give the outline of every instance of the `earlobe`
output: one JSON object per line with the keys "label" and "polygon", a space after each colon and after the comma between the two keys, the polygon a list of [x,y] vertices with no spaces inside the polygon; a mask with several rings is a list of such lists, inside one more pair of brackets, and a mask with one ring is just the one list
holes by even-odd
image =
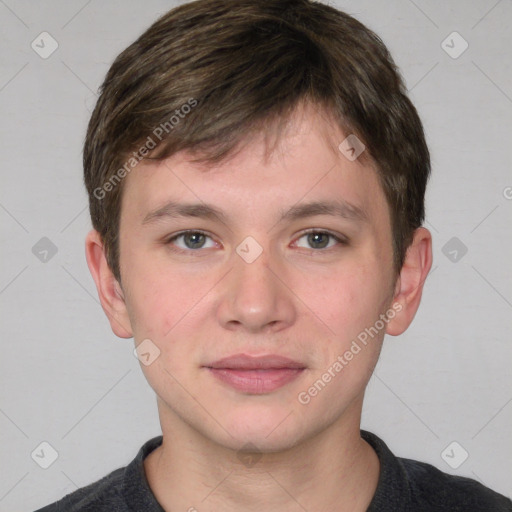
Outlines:
{"label": "earlobe", "polygon": [[407,251],[404,263],[401,270],[395,289],[395,294],[393,300],[394,304],[398,303],[401,307],[400,312],[387,324],[386,333],[392,335],[398,335],[403,333],[409,326],[412,322],[420,304],[424,283],[432,265],[432,237],[429,231],[425,228],[421,227],[414,232],[413,240]]}
{"label": "earlobe", "polygon": [[90,272],[95,282],[101,305],[110,323],[112,330],[118,337],[125,338],[131,338],[133,335],[126,305],[123,291],[113,274],[106,260],[104,246],[103,242],[99,233],[93,229],[88,234],[86,238],[85,245],[86,258]]}

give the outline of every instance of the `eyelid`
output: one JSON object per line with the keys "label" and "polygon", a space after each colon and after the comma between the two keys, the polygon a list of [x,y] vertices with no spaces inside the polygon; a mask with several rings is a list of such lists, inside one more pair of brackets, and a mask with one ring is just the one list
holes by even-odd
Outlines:
{"label": "eyelid", "polygon": [[213,239],[214,237],[206,231],[204,231],[200,229],[188,229],[175,233],[165,239],[168,241],[170,241],[181,236],[188,234],[201,234]]}
{"label": "eyelid", "polygon": [[[328,235],[341,245],[347,245],[349,241],[345,236],[326,229],[318,228],[308,228],[295,237],[294,243],[301,238],[311,233]],[[180,237],[190,233],[197,234],[201,234],[209,238],[216,243],[217,243],[213,236],[207,232],[200,229],[188,229],[176,233],[169,237],[165,237],[164,243],[171,246],[173,241]],[[176,252],[189,253],[199,253],[202,248],[196,249],[182,249],[177,247],[173,247]],[[330,249],[334,249],[334,247],[320,249],[310,248],[309,250],[316,252],[326,252]]]}
{"label": "eyelid", "polygon": [[[329,236],[336,240],[339,244],[343,245],[347,245],[349,243],[349,239],[343,235],[338,233],[333,232],[329,230],[320,228],[310,228],[303,231],[296,237],[294,241],[296,241],[306,235],[312,233],[320,234],[324,234]],[[325,252],[329,249],[333,249],[334,247],[326,249],[309,249],[318,252]]]}
{"label": "eyelid", "polygon": [[[197,234],[201,234],[209,238],[216,243],[218,243],[212,235],[207,232],[200,229],[188,229],[172,234],[171,236],[165,237],[163,241],[165,245],[173,246],[172,242],[174,242],[177,238],[181,237],[190,233]],[[196,249],[184,249],[174,246],[172,250],[176,252],[186,253],[190,254],[191,253],[199,253],[202,248]]]}
{"label": "eyelid", "polygon": [[202,234],[211,238],[213,238],[209,233],[200,229],[186,229],[173,234],[172,235],[165,238],[165,240],[170,241],[183,235],[191,233],[197,234]]}
{"label": "eyelid", "polygon": [[301,232],[300,236],[311,233],[316,233],[327,234],[342,241],[344,241],[348,242],[348,238],[340,233],[335,232],[328,229],[322,228],[309,228]]}

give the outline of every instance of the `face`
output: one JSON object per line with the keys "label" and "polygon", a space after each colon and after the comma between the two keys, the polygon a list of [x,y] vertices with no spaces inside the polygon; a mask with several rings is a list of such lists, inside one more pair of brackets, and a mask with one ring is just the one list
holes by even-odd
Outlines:
{"label": "face", "polygon": [[[278,148],[266,159],[264,137],[252,139],[235,157],[213,167],[190,163],[190,155],[181,152],[161,162],[141,163],[125,178],[120,229],[120,266],[126,314],[136,345],[145,340],[151,354],[159,354],[150,365],[141,365],[147,380],[158,396],[162,424],[191,428],[218,444],[236,449],[249,441],[268,453],[292,447],[337,423],[358,428],[363,392],[378,358],[382,340],[393,303],[394,280],[391,225],[387,204],[375,171],[327,144],[328,135],[336,148],[347,136],[309,107],[291,120]],[[271,355],[291,359],[295,364],[264,360],[259,370],[239,367],[240,360],[216,364],[222,358],[242,354],[255,357]]]}

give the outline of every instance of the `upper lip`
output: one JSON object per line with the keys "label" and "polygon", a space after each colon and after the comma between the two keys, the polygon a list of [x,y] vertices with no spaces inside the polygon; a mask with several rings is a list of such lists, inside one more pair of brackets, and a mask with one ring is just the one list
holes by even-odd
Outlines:
{"label": "upper lip", "polygon": [[302,369],[306,367],[303,364],[286,357],[278,355],[252,356],[245,354],[237,354],[220,359],[206,366],[210,368],[237,369],[243,370],[264,369],[281,369],[285,368],[298,369]]}

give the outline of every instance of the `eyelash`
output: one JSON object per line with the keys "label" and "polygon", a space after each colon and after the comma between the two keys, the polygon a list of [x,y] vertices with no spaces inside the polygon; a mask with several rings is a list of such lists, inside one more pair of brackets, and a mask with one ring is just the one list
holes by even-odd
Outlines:
{"label": "eyelash", "polygon": [[[348,240],[329,231],[312,228],[301,233],[301,235],[295,240],[298,240],[305,236],[312,233],[326,235],[332,238],[339,244],[343,246],[348,245]],[[188,234],[200,234],[211,239],[213,238],[205,232],[200,230],[185,230],[174,235],[165,241],[165,245],[172,246],[172,242]],[[184,249],[173,247],[170,249],[174,252],[185,254],[195,253],[199,253],[202,248],[196,249]],[[331,247],[329,248],[310,248],[309,250],[316,252],[326,252],[337,247]]]}

